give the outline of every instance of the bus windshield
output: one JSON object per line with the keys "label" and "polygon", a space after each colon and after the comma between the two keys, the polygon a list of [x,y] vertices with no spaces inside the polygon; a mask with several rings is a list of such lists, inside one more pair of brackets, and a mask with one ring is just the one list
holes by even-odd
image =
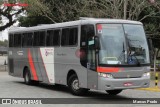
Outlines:
{"label": "bus windshield", "polygon": [[100,38],[99,36],[100,41],[99,60],[99,64],[119,65],[129,65],[142,64],[146,64],[150,63],[149,60],[149,52],[145,35],[144,30],[142,25],[130,24],[98,24],[97,27],[98,33],[100,33]]}

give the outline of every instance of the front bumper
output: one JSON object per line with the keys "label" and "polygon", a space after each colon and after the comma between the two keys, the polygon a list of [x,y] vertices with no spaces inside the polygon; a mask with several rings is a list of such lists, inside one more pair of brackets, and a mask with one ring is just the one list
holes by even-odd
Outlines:
{"label": "front bumper", "polygon": [[[149,77],[133,78],[114,79],[114,78],[112,79],[101,77],[99,75],[98,80],[98,90],[112,90],[121,89],[125,89],[140,88],[145,88],[149,87],[150,83],[150,79]],[[133,85],[128,86],[124,86],[125,83],[130,83]]]}

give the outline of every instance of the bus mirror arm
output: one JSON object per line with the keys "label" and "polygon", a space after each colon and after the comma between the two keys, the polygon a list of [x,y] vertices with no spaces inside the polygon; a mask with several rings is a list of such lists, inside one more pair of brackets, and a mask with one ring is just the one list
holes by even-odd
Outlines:
{"label": "bus mirror arm", "polygon": [[99,37],[97,36],[95,36],[95,47],[96,51],[99,51],[100,50],[100,46]]}

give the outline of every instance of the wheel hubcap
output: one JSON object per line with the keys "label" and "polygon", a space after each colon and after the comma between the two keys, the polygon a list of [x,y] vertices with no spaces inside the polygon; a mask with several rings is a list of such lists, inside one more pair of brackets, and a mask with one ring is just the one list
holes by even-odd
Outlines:
{"label": "wheel hubcap", "polygon": [[73,81],[72,85],[73,89],[78,90],[79,88],[79,81],[77,79]]}

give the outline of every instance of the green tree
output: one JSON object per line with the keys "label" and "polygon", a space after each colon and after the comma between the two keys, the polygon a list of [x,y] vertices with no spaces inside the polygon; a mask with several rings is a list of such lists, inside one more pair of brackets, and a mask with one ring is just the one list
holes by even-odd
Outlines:
{"label": "green tree", "polygon": [[8,45],[8,40],[3,40],[5,41],[0,41],[0,47],[3,46],[3,47],[7,47]]}
{"label": "green tree", "polygon": [[[11,26],[17,21],[17,18],[15,18],[19,16],[17,15],[19,15],[25,10],[24,7],[20,7],[10,6],[5,6],[4,3],[17,3],[17,1],[15,0],[7,0],[9,1],[5,0],[7,2],[4,2],[4,0],[1,0],[0,3],[0,31],[2,31]],[[9,20],[8,21],[7,23],[3,23],[2,18],[3,17]],[[22,0],[23,2],[26,0]]]}

